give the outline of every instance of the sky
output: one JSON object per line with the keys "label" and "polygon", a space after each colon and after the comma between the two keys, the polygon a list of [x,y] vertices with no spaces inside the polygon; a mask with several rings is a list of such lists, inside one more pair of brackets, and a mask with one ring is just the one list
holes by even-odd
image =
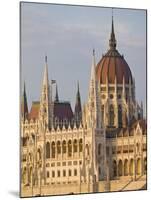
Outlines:
{"label": "sky", "polygon": [[[93,47],[95,50],[96,58],[96,62],[100,62],[99,61],[109,48],[109,39],[111,30],[112,8],[92,7],[46,4],[30,3],[21,3],[21,76],[22,90],[24,80],[26,84],[26,90],[29,109],[30,109],[32,101],[37,101],[40,99],[40,95],[44,69],[45,65],[45,55],[47,55],[48,60],[49,80],[54,79],[57,81],[59,97],[60,100],[70,101],[73,108],[74,108],[77,89],[77,83],[79,80],[81,98],[82,104],[87,101],[89,83],[92,60],[92,55]],[[129,66],[135,79],[136,89],[136,98],[140,104],[141,100],[146,108],[146,12],[143,10],[125,9],[113,8],[114,23],[114,27],[118,51],[123,55]],[[55,87],[53,87],[53,95],[55,95]]]}

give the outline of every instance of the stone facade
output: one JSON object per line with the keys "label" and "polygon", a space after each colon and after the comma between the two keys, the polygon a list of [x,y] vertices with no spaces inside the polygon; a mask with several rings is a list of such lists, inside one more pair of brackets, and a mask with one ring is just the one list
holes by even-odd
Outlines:
{"label": "stone facade", "polygon": [[[73,113],[69,102],[63,102],[59,101],[58,91],[56,86],[56,96],[54,100],[52,98],[52,85],[55,81],[49,82],[48,71],[47,56],[45,62],[45,68],[40,101],[33,103],[30,113],[28,110],[26,92],[24,87],[21,109],[21,197],[30,196],[55,195],[61,194],[90,193],[94,192],[115,191],[145,189],[146,185],[147,162],[146,147],[146,122],[143,118],[143,105],[139,106],[135,98],[135,81],[131,74],[128,70],[126,64],[123,67],[123,74],[120,76],[120,70],[115,63],[125,62],[116,49],[116,41],[114,31],[114,25],[112,19],[112,27],[111,36],[109,43],[110,49],[100,62],[96,66],[95,57],[95,52],[93,49],[93,55],[88,100],[86,104],[82,107],[80,98],[79,83],[76,99],[75,112]],[[106,76],[104,63],[110,58],[110,68],[114,67],[118,70]],[[105,82],[100,78],[105,76]],[[110,77],[114,74],[114,80]],[[111,59],[116,59],[114,63]]]}

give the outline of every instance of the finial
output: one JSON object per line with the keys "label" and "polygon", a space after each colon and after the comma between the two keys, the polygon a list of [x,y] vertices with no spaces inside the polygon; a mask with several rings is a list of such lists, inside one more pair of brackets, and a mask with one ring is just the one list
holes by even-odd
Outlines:
{"label": "finial", "polygon": [[79,94],[79,80],[77,83],[78,92]]}
{"label": "finial", "polygon": [[45,63],[47,63],[47,55],[45,55]]}
{"label": "finial", "polygon": [[25,79],[24,82],[24,87],[23,92],[25,96],[26,94],[26,90]]}
{"label": "finial", "polygon": [[114,30],[114,25],[113,12],[113,7],[112,10],[112,22],[111,33],[109,43],[110,49],[116,49],[116,42]]}
{"label": "finial", "polygon": [[25,90],[25,79],[24,81],[24,92]]}
{"label": "finial", "polygon": [[113,20],[113,7],[112,9],[112,22]]}
{"label": "finial", "polygon": [[59,102],[58,90],[57,83],[56,85],[56,91],[55,102]]}
{"label": "finial", "polygon": [[93,49],[93,56],[95,56],[95,49]]}

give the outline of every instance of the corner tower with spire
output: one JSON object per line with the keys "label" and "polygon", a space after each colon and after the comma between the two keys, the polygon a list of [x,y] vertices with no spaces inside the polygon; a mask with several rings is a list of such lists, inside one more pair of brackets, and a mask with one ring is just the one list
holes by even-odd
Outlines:
{"label": "corner tower with spire", "polygon": [[46,127],[50,128],[50,119],[51,115],[50,108],[50,88],[49,84],[48,71],[47,56],[45,56],[45,67],[43,80],[42,84],[42,88],[40,100],[40,111],[39,113],[40,117],[40,121],[42,121],[42,124]]}

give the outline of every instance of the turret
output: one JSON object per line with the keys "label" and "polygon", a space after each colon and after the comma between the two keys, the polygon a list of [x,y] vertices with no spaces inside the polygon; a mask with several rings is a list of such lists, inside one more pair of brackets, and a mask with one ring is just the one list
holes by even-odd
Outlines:
{"label": "turret", "polygon": [[25,82],[24,83],[24,87],[22,99],[21,106],[21,116],[23,120],[28,119],[28,110],[27,97],[26,93]]}
{"label": "turret", "polygon": [[55,98],[55,102],[59,102],[59,101],[58,88],[56,83],[56,91]]}
{"label": "turret", "polygon": [[80,123],[82,120],[82,113],[81,104],[81,100],[79,86],[79,81],[78,84],[77,88],[76,101],[75,106],[74,117],[77,125],[80,125]]}

